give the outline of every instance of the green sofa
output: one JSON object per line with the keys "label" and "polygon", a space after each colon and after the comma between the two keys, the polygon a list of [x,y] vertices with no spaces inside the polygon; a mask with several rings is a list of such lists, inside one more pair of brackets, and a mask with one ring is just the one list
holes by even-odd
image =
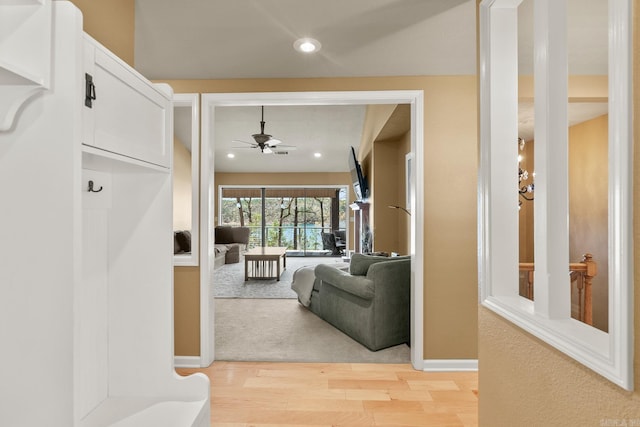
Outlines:
{"label": "green sofa", "polygon": [[321,264],[315,267],[315,280],[308,308],[317,315],[373,351],[410,342],[410,290],[411,262],[410,257],[381,257],[353,254],[350,262],[349,271],[337,268],[329,264]]}

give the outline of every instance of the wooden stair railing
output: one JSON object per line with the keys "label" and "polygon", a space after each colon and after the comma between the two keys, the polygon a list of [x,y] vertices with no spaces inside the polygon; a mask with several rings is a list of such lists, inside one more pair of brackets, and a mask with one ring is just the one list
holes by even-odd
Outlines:
{"label": "wooden stair railing", "polygon": [[[578,292],[578,297],[579,307],[578,320],[590,325],[593,325],[592,308],[592,281],[597,273],[597,264],[593,259],[591,254],[584,254],[581,263],[569,263],[569,268],[571,287],[575,281]],[[519,270],[526,275],[525,282],[524,297],[533,301],[534,263],[519,263]]]}

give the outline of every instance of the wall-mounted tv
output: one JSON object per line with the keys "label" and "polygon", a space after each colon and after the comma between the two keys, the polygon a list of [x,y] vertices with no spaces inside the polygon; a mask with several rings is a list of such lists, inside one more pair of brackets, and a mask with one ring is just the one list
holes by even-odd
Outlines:
{"label": "wall-mounted tv", "polygon": [[352,179],[353,188],[356,195],[357,201],[366,201],[369,197],[369,190],[368,183],[362,172],[361,167],[357,159],[355,149],[352,147],[350,147],[349,158],[349,167]]}

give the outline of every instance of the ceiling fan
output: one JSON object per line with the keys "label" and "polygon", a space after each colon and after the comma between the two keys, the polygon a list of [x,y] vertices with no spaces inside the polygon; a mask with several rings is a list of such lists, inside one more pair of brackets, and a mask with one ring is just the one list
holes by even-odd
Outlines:
{"label": "ceiling fan", "polygon": [[272,135],[266,134],[264,132],[265,123],[264,118],[264,106],[262,106],[261,110],[260,133],[253,134],[252,136],[255,142],[250,142],[239,140],[232,141],[251,145],[251,147],[234,147],[237,148],[258,148],[262,153],[267,154],[275,153],[276,154],[285,154],[291,150],[295,150],[296,146],[287,145],[283,145],[281,140],[273,138]]}

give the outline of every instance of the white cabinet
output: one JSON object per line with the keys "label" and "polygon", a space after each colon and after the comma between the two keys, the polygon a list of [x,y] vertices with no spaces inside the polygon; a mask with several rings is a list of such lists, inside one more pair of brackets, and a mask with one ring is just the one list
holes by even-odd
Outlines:
{"label": "white cabinet", "polygon": [[50,79],[51,35],[51,0],[0,0],[0,131],[11,129],[16,114],[25,102],[36,94],[49,87]]}
{"label": "white cabinet", "polygon": [[172,138],[168,137],[172,128],[172,123],[166,119],[167,113],[166,95],[157,87],[151,85],[140,75],[86,34],[84,38],[85,86],[85,108],[83,112],[83,144],[166,167],[170,167],[170,157]]}
{"label": "white cabinet", "polygon": [[[0,132],[0,242],[0,340],[3,350],[0,361],[0,425],[70,427],[109,426],[164,427],[209,426],[209,380],[200,374],[180,378],[173,369],[173,261],[171,151],[172,104],[169,92],[150,83],[82,33],[82,17],[77,8],[67,1],[56,1],[51,4],[52,26],[52,85],[21,108],[12,127]],[[89,71],[106,84],[103,103],[86,115],[84,76]],[[13,87],[11,82],[0,81],[0,92]],[[93,128],[91,145],[86,145],[85,134]],[[0,0],[0,7],[7,8],[8,0]],[[102,101],[98,84],[97,101]]]}

